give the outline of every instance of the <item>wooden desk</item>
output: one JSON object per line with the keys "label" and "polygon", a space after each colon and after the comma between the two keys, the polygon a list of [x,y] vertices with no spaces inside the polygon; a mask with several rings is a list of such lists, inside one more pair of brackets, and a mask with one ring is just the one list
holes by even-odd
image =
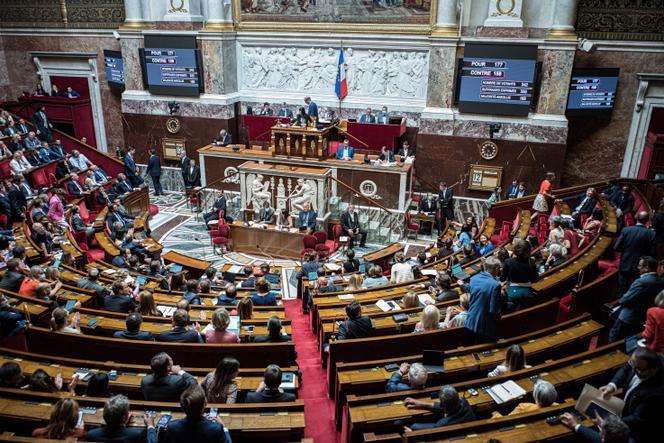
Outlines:
{"label": "wooden desk", "polygon": [[244,252],[270,256],[279,258],[296,259],[300,259],[300,252],[303,248],[303,238],[305,234],[298,232],[294,232],[275,229],[275,226],[268,226],[267,229],[248,226],[244,226],[239,220],[231,224],[230,234],[231,246],[234,251]]}
{"label": "wooden desk", "polygon": [[193,278],[197,278],[201,276],[207,268],[211,265],[209,261],[194,258],[171,250],[161,256],[167,264],[170,263],[181,265],[183,269],[189,271],[188,277]]}
{"label": "wooden desk", "polygon": [[331,127],[326,127],[321,129],[277,124],[271,128],[271,151],[273,155],[292,156],[303,158],[315,158],[321,160],[328,158],[328,140]]}
{"label": "wooden desk", "polygon": [[405,244],[401,243],[393,243],[381,249],[365,255],[363,257],[364,261],[368,263],[372,263],[384,266],[388,260],[394,256],[398,252],[402,252],[405,248]]}

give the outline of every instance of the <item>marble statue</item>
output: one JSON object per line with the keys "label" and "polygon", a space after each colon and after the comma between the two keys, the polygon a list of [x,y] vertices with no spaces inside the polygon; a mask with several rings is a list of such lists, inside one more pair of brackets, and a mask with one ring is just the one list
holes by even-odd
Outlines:
{"label": "marble statue", "polygon": [[268,181],[263,182],[263,178],[264,178],[262,174],[258,174],[250,181],[249,194],[247,201],[251,202],[253,209],[257,211],[262,207],[264,202],[267,201],[269,202],[271,198],[271,194],[268,190],[270,186],[270,182]]}
{"label": "marble statue", "polygon": [[[278,94],[285,91],[310,94],[329,94],[334,90],[339,52],[335,47],[295,47],[287,48],[278,46],[266,47],[243,46],[240,52],[240,89],[254,91],[273,91]],[[428,64],[428,52],[412,50],[408,51],[348,48],[345,55],[347,68],[348,88],[356,96],[374,97],[385,96],[408,99],[426,99]]]}
{"label": "marble statue", "polygon": [[298,212],[302,210],[304,203],[308,202],[315,211],[316,209],[316,204],[317,185],[314,180],[306,180],[302,178],[297,179],[297,184],[290,198],[291,200],[291,209]]}

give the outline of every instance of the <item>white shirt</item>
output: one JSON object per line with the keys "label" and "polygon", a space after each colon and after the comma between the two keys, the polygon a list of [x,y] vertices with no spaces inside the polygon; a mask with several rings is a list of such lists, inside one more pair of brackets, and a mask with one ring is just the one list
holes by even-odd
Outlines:
{"label": "white shirt", "polygon": [[391,271],[391,276],[390,283],[401,283],[401,282],[413,280],[414,278],[411,265],[407,263],[397,263],[392,266]]}

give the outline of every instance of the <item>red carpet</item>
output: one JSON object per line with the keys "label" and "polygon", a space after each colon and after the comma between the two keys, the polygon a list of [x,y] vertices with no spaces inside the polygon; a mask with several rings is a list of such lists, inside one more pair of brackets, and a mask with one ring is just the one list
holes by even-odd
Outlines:
{"label": "red carpet", "polygon": [[299,398],[305,400],[305,437],[314,439],[315,443],[338,443],[339,437],[334,425],[334,402],[327,397],[326,380],[326,374],[321,364],[317,343],[309,324],[309,317],[303,314],[301,310],[301,300],[284,300],[286,316],[291,320],[292,335],[295,342],[298,356],[297,362],[302,373],[302,385],[298,392]]}

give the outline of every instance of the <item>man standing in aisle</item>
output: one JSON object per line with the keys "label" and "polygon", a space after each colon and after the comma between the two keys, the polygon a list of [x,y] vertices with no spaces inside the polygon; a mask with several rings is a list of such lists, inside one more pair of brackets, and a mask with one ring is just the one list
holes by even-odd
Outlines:
{"label": "man standing in aisle", "polygon": [[162,187],[160,182],[161,172],[161,161],[160,157],[156,154],[156,150],[154,147],[150,149],[150,156],[147,167],[146,174],[150,175],[152,180],[155,192],[155,196],[163,195]]}
{"label": "man standing in aisle", "polygon": [[440,182],[439,189],[438,200],[440,211],[440,216],[438,219],[438,224],[437,228],[439,236],[445,227],[447,220],[454,220],[454,207],[453,190],[447,186],[446,182]]}
{"label": "man standing in aisle", "polygon": [[310,122],[312,122],[315,124],[319,123],[318,122],[318,108],[316,103],[312,101],[310,97],[306,96],[308,97],[305,97],[304,101],[307,106],[307,114],[309,118]]}

